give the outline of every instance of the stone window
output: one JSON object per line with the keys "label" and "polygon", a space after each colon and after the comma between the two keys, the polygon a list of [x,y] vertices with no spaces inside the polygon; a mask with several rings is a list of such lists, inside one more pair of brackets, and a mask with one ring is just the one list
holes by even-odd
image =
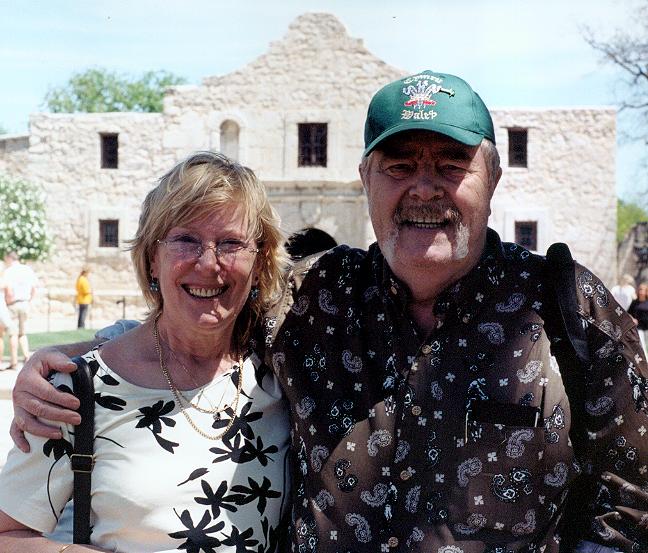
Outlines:
{"label": "stone window", "polygon": [[101,147],[101,168],[108,169],[118,169],[118,134],[114,133],[100,133]]}
{"label": "stone window", "polygon": [[239,125],[235,122],[231,120],[225,120],[220,127],[220,152],[233,160],[238,161],[239,157]]}
{"label": "stone window", "polygon": [[508,129],[509,147],[509,167],[527,167],[527,142],[528,136],[527,129]]}
{"label": "stone window", "polygon": [[101,219],[99,222],[99,247],[119,247],[119,220],[111,219]]}
{"label": "stone window", "polygon": [[515,242],[520,245],[530,250],[537,251],[538,243],[537,221],[515,221]]}
{"label": "stone window", "polygon": [[298,123],[298,137],[299,141],[298,150],[298,166],[303,167],[314,166],[327,167],[327,123]]}

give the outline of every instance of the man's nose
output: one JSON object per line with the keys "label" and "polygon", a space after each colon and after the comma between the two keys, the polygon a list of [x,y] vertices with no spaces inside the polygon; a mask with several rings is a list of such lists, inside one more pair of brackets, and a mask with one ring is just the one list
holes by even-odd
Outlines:
{"label": "man's nose", "polygon": [[415,179],[411,188],[410,189],[410,194],[417,197],[422,200],[426,201],[441,198],[445,193],[442,180],[433,168],[423,168],[415,174]]}

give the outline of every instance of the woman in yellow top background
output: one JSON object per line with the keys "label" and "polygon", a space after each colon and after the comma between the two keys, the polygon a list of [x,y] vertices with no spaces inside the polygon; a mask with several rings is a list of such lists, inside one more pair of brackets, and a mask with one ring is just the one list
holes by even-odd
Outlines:
{"label": "woman in yellow top background", "polygon": [[76,302],[79,306],[78,321],[77,328],[85,328],[85,321],[89,306],[92,302],[91,286],[88,277],[90,271],[89,267],[83,267],[76,282],[76,293],[77,291]]}

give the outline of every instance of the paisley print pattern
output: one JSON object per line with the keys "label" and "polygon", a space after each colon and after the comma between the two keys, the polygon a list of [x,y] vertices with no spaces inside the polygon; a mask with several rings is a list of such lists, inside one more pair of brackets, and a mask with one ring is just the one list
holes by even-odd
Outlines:
{"label": "paisley print pattern", "polygon": [[465,461],[460,464],[457,470],[457,481],[460,487],[466,487],[469,482],[469,478],[477,476],[482,470],[482,462],[477,458],[472,458]]}
{"label": "paisley print pattern", "polygon": [[517,430],[513,432],[508,440],[506,447],[506,453],[507,457],[515,459],[520,457],[524,454],[525,450],[524,442],[528,442],[532,440],[534,436],[534,431],[530,429],[523,429],[521,430]]}
{"label": "paisley print pattern", "polygon": [[[586,333],[593,363],[585,373],[557,364],[564,341],[544,288],[544,259],[516,245],[503,243],[489,230],[486,247],[476,267],[437,296],[433,309],[438,328],[424,337],[408,317],[409,290],[391,271],[376,244],[368,252],[341,246],[321,255],[312,266],[297,265],[292,276],[293,286],[267,320],[265,343],[271,344],[267,355],[280,357],[273,363],[290,404],[292,444],[295,452],[293,548],[296,553],[358,552],[467,553],[558,553],[559,533],[557,523],[567,488],[581,470],[611,470],[640,485],[648,478],[648,441],[640,432],[648,428],[648,369],[629,334],[632,324],[596,277],[580,266],[576,267],[578,313]],[[582,417],[575,421],[563,378],[576,379],[572,387],[580,392]],[[301,418],[311,404],[305,398],[313,398],[315,406],[306,418]]]}
{"label": "paisley print pattern", "polygon": [[534,381],[540,373],[542,369],[543,365],[542,361],[536,360],[532,360],[527,363],[524,368],[521,369],[516,372],[518,379],[523,383],[527,384]]}
{"label": "paisley print pattern", "polygon": [[372,433],[367,442],[367,449],[369,456],[375,457],[378,453],[378,448],[388,446],[391,442],[391,436],[389,432],[385,430],[378,430]]}
{"label": "paisley print pattern", "polygon": [[325,446],[317,445],[312,448],[311,453],[311,466],[314,472],[320,472],[322,468],[323,461],[329,457],[329,449]]}
{"label": "paisley print pattern", "polygon": [[355,527],[354,534],[357,541],[361,543],[367,543],[371,541],[371,531],[367,520],[362,516],[355,513],[349,513],[345,516],[345,520],[350,527]]}

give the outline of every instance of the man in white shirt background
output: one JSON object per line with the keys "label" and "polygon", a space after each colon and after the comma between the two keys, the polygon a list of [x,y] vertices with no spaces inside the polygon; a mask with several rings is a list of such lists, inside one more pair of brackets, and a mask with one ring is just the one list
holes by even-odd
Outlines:
{"label": "man in white shirt background", "polygon": [[[4,274],[6,303],[18,327],[18,343],[14,340],[10,341],[10,355],[12,360],[17,360],[17,345],[19,345],[25,361],[29,358],[30,353],[26,331],[26,323],[28,316],[30,304],[35,295],[38,281],[35,273],[30,267],[20,262],[19,257],[16,252],[8,252],[4,258],[5,269]],[[12,369],[17,368],[13,362],[7,368]]]}

